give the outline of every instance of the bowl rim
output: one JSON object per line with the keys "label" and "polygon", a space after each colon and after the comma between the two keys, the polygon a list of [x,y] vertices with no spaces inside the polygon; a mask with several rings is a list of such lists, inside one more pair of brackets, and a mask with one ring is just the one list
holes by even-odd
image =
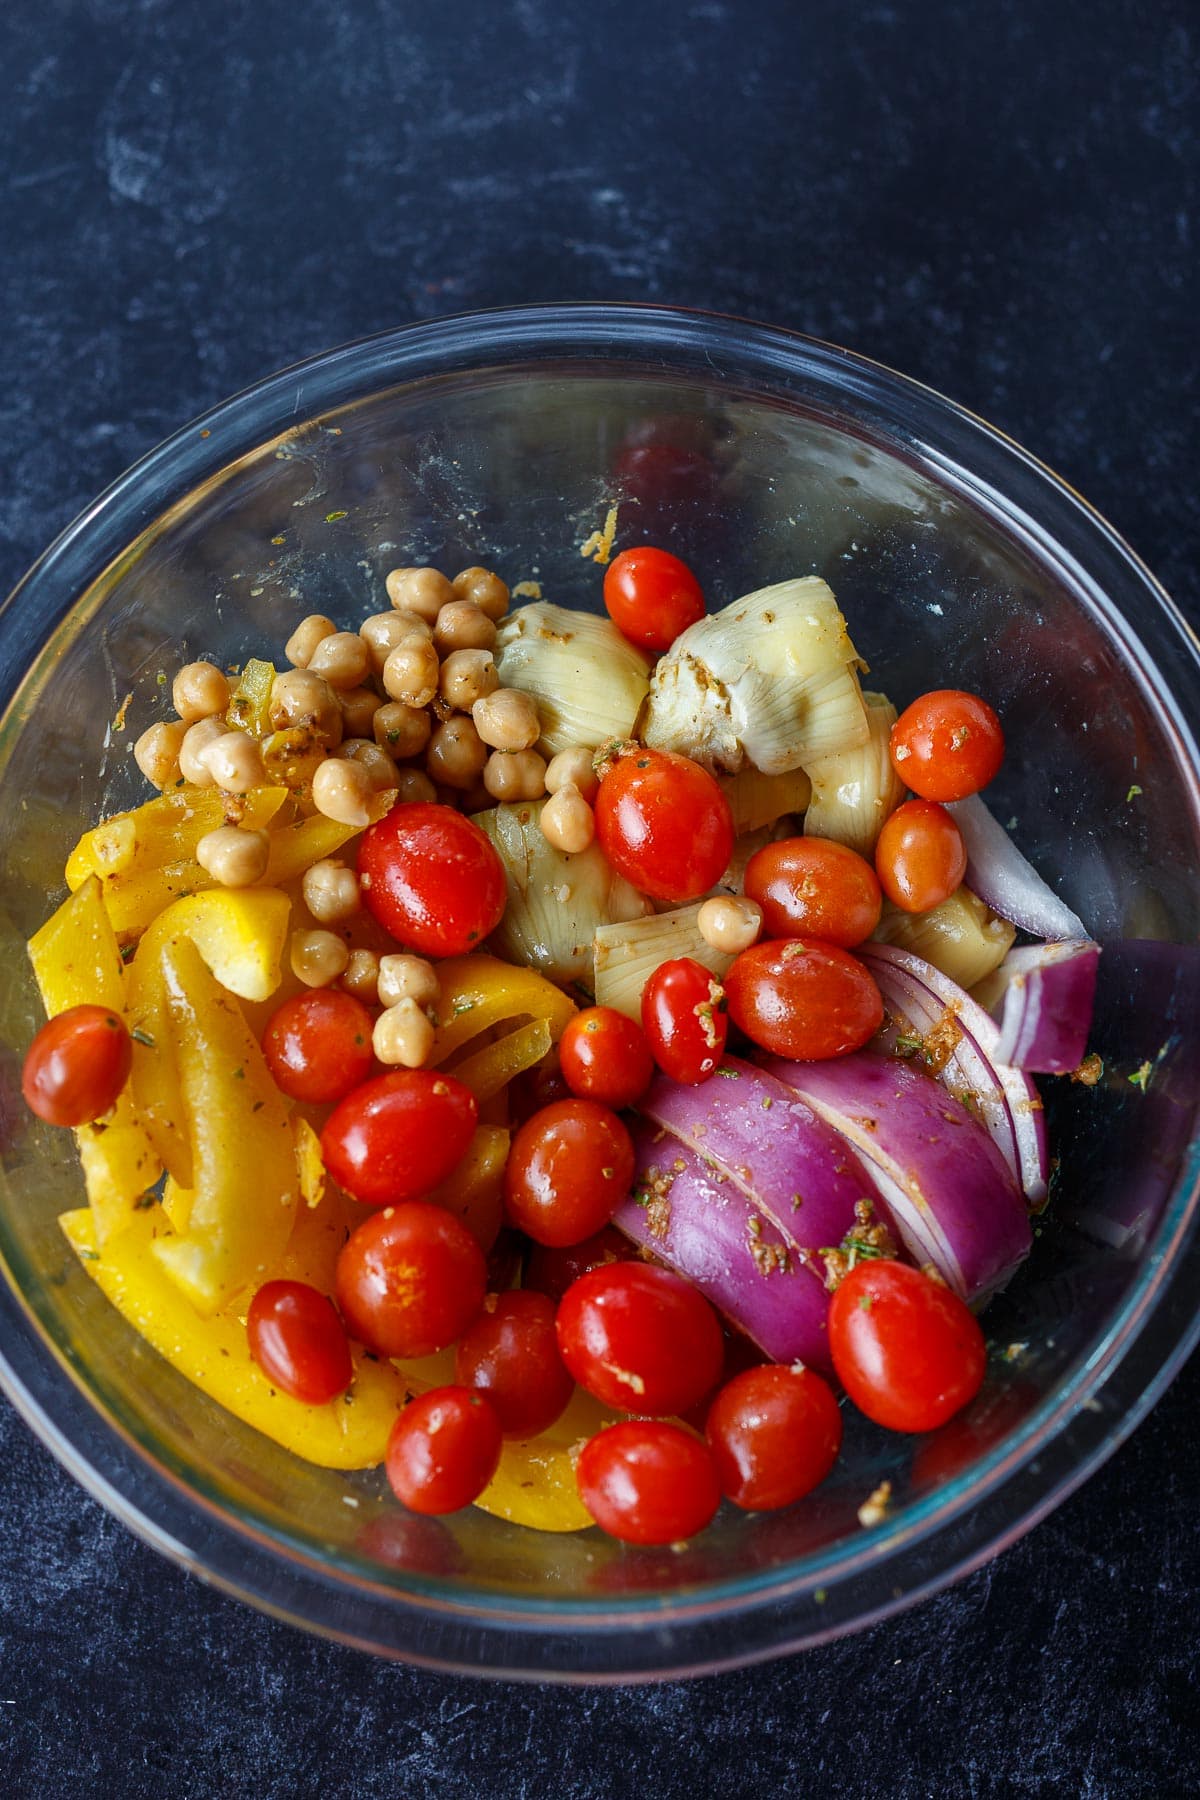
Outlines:
{"label": "bowl rim", "polygon": [[[728,1668],[818,1643],[885,1617],[948,1584],[1008,1546],[1080,1485],[1142,1420],[1200,1336],[1200,1315],[1188,1303],[1188,1282],[1200,1264],[1195,1226],[1200,1185],[1200,1144],[1194,1135],[1148,1256],[1114,1319],[1089,1356],[1008,1438],[974,1465],[970,1491],[914,1517],[910,1506],[826,1556],[824,1583],[786,1571],[697,1587],[679,1600],[527,1603],[488,1595],[484,1605],[453,1601],[414,1582],[407,1592],[364,1583],[405,1628],[399,1635],[360,1631],[328,1603],[313,1617],[314,1596],[328,1602],[331,1577],[295,1554],[208,1506],[200,1550],[187,1541],[205,1503],[108,1416],[30,1312],[6,1265],[0,1312],[9,1329],[0,1357],[0,1383],[24,1418],[79,1482],[150,1545],[239,1599],[335,1639],[437,1669],[514,1678],[620,1682]],[[741,360],[738,374],[767,376],[778,394],[783,375],[818,374],[843,393],[906,409],[924,460],[949,486],[989,497],[1008,527],[1060,565],[1100,551],[1139,586],[1198,680],[1200,642],[1141,559],[1087,501],[1012,439],[932,389],[855,352],[796,333],[718,314],[633,303],[510,307],[423,321],[355,340],[268,375],[185,425],[136,462],[59,534],[0,608],[0,635],[32,612],[40,643],[83,592],[71,571],[111,561],[103,548],[160,518],[175,500],[272,437],[270,424],[289,417],[294,427],[404,380],[486,364],[595,355],[704,352]],[[885,1592],[875,1577],[961,1519],[969,1506],[977,1519],[919,1579]],[[1078,571],[1129,662],[1149,675],[1158,671],[1132,626],[1080,563]],[[1200,767],[1191,726],[1174,693],[1180,676],[1156,693],[1195,783]],[[1057,533],[1006,499],[1010,478],[1057,506],[1076,533]],[[955,459],[957,441],[995,456],[1005,480],[999,487]],[[0,664],[4,700],[22,668],[25,628]],[[68,1404],[67,1386],[91,1408],[92,1443],[79,1448],[82,1412]],[[1005,1515],[1016,1487],[1025,1489],[1016,1518]],[[715,1622],[727,1625],[725,1650],[716,1647]],[[100,1455],[95,1433],[116,1434]],[[266,421],[246,442],[247,419]]]}

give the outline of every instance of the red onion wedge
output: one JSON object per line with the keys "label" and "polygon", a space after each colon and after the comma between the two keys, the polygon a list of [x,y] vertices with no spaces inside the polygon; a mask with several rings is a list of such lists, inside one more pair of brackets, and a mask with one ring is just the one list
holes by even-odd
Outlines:
{"label": "red onion wedge", "polygon": [[[977,1113],[1033,1208],[1041,1205],[1047,1195],[1048,1155],[1043,1105],[1032,1079],[998,1058],[999,1030],[988,1012],[950,978],[922,958],[896,947],[867,943],[856,952],[874,975],[889,1011],[908,1021],[918,1036],[943,1045],[953,1029],[951,1050],[936,1076],[951,1094]],[[897,1033],[893,1031],[875,1042],[892,1050]]]}
{"label": "red onion wedge", "polygon": [[963,800],[948,803],[947,809],[957,822],[968,856],[966,883],[991,910],[1034,936],[1052,940],[1085,939],[1088,935],[1082,921],[1044,882],[977,794]]}
{"label": "red onion wedge", "polygon": [[827,1062],[791,1063],[771,1059],[765,1069],[797,1090],[819,1114],[844,1135],[867,1164],[906,1249],[918,1264],[932,1263],[948,1284],[969,1303],[979,1304],[1003,1285],[1031,1248],[1031,1230],[1025,1205],[1007,1164],[986,1131],[940,1083],[906,1063],[863,1051]]}
{"label": "red onion wedge", "polygon": [[986,1005],[999,1025],[996,1058],[1019,1068],[1043,1073],[1066,1074],[1077,1069],[1085,1056],[1093,1011],[1100,947],[1087,939],[1020,947],[1011,951],[986,983]]}

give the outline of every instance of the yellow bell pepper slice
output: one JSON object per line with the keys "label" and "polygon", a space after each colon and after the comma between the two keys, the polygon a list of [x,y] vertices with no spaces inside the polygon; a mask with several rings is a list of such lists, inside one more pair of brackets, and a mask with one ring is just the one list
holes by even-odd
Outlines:
{"label": "yellow bell pepper slice", "polygon": [[177,1064],[193,1159],[193,1195],[187,1232],[155,1241],[152,1252],[200,1313],[212,1314],[244,1286],[261,1282],[286,1248],[295,1215],[299,1186],[287,1103],[271,1081],[259,1044],[248,1028],[236,1000],[218,984],[189,937],[169,938],[162,951],[169,1034]]}
{"label": "yellow bell pepper slice", "polygon": [[[64,873],[68,886],[74,891],[91,873],[114,885],[120,876],[133,876],[194,858],[196,846],[205,834],[225,823],[225,799],[217,789],[186,786],[161,795],[130,812],[115,815],[83,834],[69,855]],[[247,795],[243,822],[251,828],[264,828],[274,818],[287,796],[286,788],[260,788]]]}
{"label": "yellow bell pepper slice", "polygon": [[481,953],[446,960],[437,966],[441,993],[438,1009],[440,1020],[431,1060],[435,1066],[444,1064],[477,1035],[511,1019],[546,1020],[554,1044],[578,1009],[568,996],[538,973]]}
{"label": "yellow bell pepper slice", "polygon": [[509,1149],[510,1135],[507,1129],[487,1124],[478,1126],[466,1154],[450,1177],[427,1196],[428,1201],[450,1211],[465,1224],[485,1251],[490,1249],[498,1236],[502,1220],[504,1171]]}
{"label": "yellow bell pepper slice", "polygon": [[[342,824],[320,815],[297,820],[271,834],[269,860],[264,884],[279,885],[299,877],[316,862],[335,855],[360,834],[363,827]],[[395,800],[395,791],[386,790],[374,793],[366,803],[369,820],[374,823],[386,815]]]}
{"label": "yellow bell pepper slice", "polygon": [[[92,875],[67,899],[29,942],[29,955],[49,1018],[78,1004],[98,1004],[123,1015],[126,1010],[125,977],[115,935],[103,905],[100,882]],[[133,1220],[140,1200],[157,1182],[162,1166],[127,1087],[108,1118],[75,1130],[88,1199],[95,1212],[97,1236],[105,1244]]]}
{"label": "yellow bell pepper slice", "polygon": [[541,1062],[552,1047],[551,1027],[547,1019],[539,1018],[519,1027],[495,1042],[451,1065],[452,1073],[470,1089],[481,1104],[497,1094],[517,1075]]}
{"label": "yellow bell pepper slice", "polygon": [[606,1410],[584,1390],[578,1387],[563,1414],[540,1436],[524,1444],[506,1439],[496,1475],[474,1504],[483,1510],[511,1522],[544,1531],[567,1532],[585,1529],[594,1523],[578,1496],[574,1457],[587,1439],[625,1415]]}

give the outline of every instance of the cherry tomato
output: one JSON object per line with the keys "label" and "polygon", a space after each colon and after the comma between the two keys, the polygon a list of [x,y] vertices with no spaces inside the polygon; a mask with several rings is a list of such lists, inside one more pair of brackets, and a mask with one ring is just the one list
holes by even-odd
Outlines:
{"label": "cherry tomato", "polygon": [[793,837],[766,845],[751,857],[745,869],[744,893],[762,907],[766,932],[771,937],[804,936],[824,940],[851,950],[868,938],[878,925],[882,906],[880,883],[872,866],[856,852],[835,841],[812,837]]}
{"label": "cherry tomato", "polygon": [[709,1412],[705,1431],[723,1494],[746,1511],[767,1511],[786,1506],[813,1490],[826,1478],[836,1461],[842,1438],[841,1413],[831,1388],[819,1375],[798,1366],[763,1365],[738,1374],[721,1389]]}
{"label": "cherry tomato", "polygon": [[390,1357],[418,1358],[436,1352],[457,1340],[481,1309],[485,1292],[485,1258],[466,1227],[438,1206],[415,1201],[373,1213],[352,1234],[338,1256],[335,1278],[336,1301],[351,1334],[374,1352]]}
{"label": "cherry tomato", "polygon": [[84,1003],[61,1012],[38,1031],[26,1055],[22,1075],[22,1092],[27,1105],[40,1118],[53,1125],[76,1126],[96,1120],[114,1105],[129,1076],[132,1056],[130,1037],[123,1018],[109,1009]]}
{"label": "cherry tomato", "polygon": [[576,1381],[603,1403],[641,1414],[664,1415],[684,1411],[716,1384],[723,1364],[724,1346],[720,1323],[712,1306],[695,1288],[674,1272],[637,1261],[599,1267],[579,1277],[563,1297],[557,1314],[557,1335],[563,1360]]}
{"label": "cherry tomato", "polygon": [[606,569],[603,586],[604,604],[617,629],[631,642],[656,652],[667,651],[682,631],[705,615],[704,595],[694,574],[678,557],[660,549],[644,546],[622,551]]}
{"label": "cherry tomato", "polygon": [[639,891],[661,900],[684,902],[702,895],[715,884],[728,866],[736,832],[728,801],[714,778],[695,762],[673,753],[634,746],[617,757],[602,777],[595,803],[596,837],[608,862]]}
{"label": "cherry tomato", "polygon": [[607,1427],[589,1441],[579,1456],[576,1473],[578,1490],[585,1508],[606,1532],[626,1542],[647,1545],[675,1543],[696,1535],[710,1523],[720,1503],[720,1491],[712,1459],[704,1442],[681,1427],[656,1420],[630,1420]]}
{"label": "cherry tomato", "polygon": [[739,955],[725,977],[731,1019],[751,1041],[779,1056],[802,1061],[827,1059],[860,1049],[881,1027],[884,1011],[880,991],[866,967],[846,950],[818,940],[799,937],[759,943]]}
{"label": "cherry tomato", "polygon": [[373,1064],[372,1018],[363,1004],[349,994],[330,988],[309,990],[283,1002],[270,1019],[263,1040],[263,1050],[274,1082],[288,1097],[307,1103],[337,1102],[367,1078]]}
{"label": "cherry tomato", "polygon": [[472,1092],[452,1076],[429,1070],[395,1070],[362,1083],[341,1101],[326,1123],[320,1140],[326,1168],[337,1182],[364,1205],[376,1207],[417,1198],[429,1193],[451,1174],[469,1147],[476,1127],[478,1108]]}
{"label": "cherry tomato", "polygon": [[579,1013],[568,1023],[558,1047],[562,1073],[571,1092],[618,1110],[633,1105],[645,1092],[654,1074],[654,1058],[638,1024],[612,1007],[594,1006]]}
{"label": "cherry tomato", "polygon": [[966,851],[956,822],[941,804],[922,799],[906,801],[889,816],[882,827],[875,851],[876,868],[883,891],[894,904],[907,912],[920,913],[937,906],[960,886],[966,871]]}
{"label": "cherry tomato", "polygon": [[456,1353],[456,1379],[464,1386],[484,1395],[497,1413],[505,1436],[527,1441],[546,1429],[563,1412],[574,1390],[574,1384],[560,1357],[555,1330],[555,1305],[546,1295],[530,1290],[516,1290],[487,1298],[484,1310],[461,1338]]}
{"label": "cherry tomato", "polygon": [[259,1288],[251,1301],[247,1318],[247,1334],[251,1356],[272,1384],[295,1399],[316,1406],[346,1391],[353,1377],[353,1366],[346,1332],[331,1302],[318,1290],[301,1281],[273,1280]]}
{"label": "cherry tomato", "polygon": [[927,800],[942,802],[959,800],[979,791],[995,778],[1004,757],[1004,733],[993,707],[973,694],[957,690],[936,690],[919,697],[899,716],[890,733],[891,758],[898,775],[914,793]]}
{"label": "cherry tomato", "polygon": [[658,966],[647,982],[642,995],[642,1028],[657,1065],[673,1080],[686,1085],[698,1085],[714,1075],[724,1052],[728,1029],[725,989],[715,976],[692,958],[677,958]]}
{"label": "cherry tomato", "polygon": [[624,1124],[613,1111],[592,1101],[573,1098],[547,1106],[526,1121],[514,1138],[505,1172],[505,1199],[508,1219],[537,1243],[559,1247],[578,1243],[605,1226],[631,1187],[635,1161],[632,1141]]}
{"label": "cherry tomato", "polygon": [[525,1268],[524,1287],[540,1292],[557,1303],[577,1278],[592,1269],[637,1258],[636,1248],[615,1226],[606,1225],[598,1232],[574,1245],[559,1247],[533,1245]]}
{"label": "cherry tomato", "polygon": [[498,924],[506,902],[506,883],[501,859],[484,833],[455,808],[435,803],[411,802],[395,804],[384,818],[364,831],[357,858],[364,904],[378,922],[402,944],[428,957],[450,957],[478,947]]}
{"label": "cherry tomato", "polygon": [[390,1432],[385,1457],[386,1475],[396,1497],[412,1511],[426,1516],[452,1513],[472,1503],[491,1481],[498,1465],[502,1447],[500,1420],[489,1402],[467,1388],[453,1385],[431,1390],[413,1400],[396,1420]]}
{"label": "cherry tomato", "polygon": [[905,1433],[929,1431],[944,1423],[976,1396],[984,1378],[986,1350],[981,1327],[962,1300],[942,1283],[909,1266],[890,1260],[860,1262],[840,1283],[831,1300],[828,1321],[830,1349],[836,1373],[856,1406],[876,1423]]}

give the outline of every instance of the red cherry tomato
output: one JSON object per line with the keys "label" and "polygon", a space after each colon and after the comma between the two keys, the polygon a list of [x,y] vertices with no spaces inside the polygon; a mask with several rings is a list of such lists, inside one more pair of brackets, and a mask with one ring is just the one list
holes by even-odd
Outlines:
{"label": "red cherry tomato", "polygon": [[345,1392],[353,1378],[353,1366],[346,1332],[331,1302],[316,1289],[300,1281],[273,1280],[259,1288],[252,1299],[247,1316],[247,1334],[251,1356],[274,1386],[305,1404],[320,1405]]}
{"label": "red cherry tomato", "polygon": [[557,1303],[577,1278],[591,1269],[636,1259],[636,1247],[614,1226],[606,1225],[598,1232],[574,1245],[559,1247],[533,1245],[525,1268],[524,1287],[542,1293]]}
{"label": "red cherry tomato", "polygon": [[448,1386],[428,1391],[411,1402],[396,1420],[389,1435],[385,1459],[386,1476],[397,1498],[414,1513],[438,1515],[454,1512],[472,1503],[487,1486],[496,1471],[502,1448],[500,1420],[486,1399],[464,1387]]}
{"label": "red cherry tomato", "polygon": [[660,549],[644,546],[622,551],[606,569],[603,586],[604,604],[617,629],[631,642],[656,652],[667,651],[682,631],[705,615],[704,595],[694,574],[678,557]]}
{"label": "red cherry tomato", "polygon": [[305,1103],[337,1102],[366,1079],[373,1065],[372,1018],[363,1004],[348,993],[326,988],[310,990],[285,1001],[272,1016],[263,1038],[263,1049],[272,1078],[285,1095]]}
{"label": "red cherry tomato", "polygon": [[559,1417],[574,1392],[574,1384],[561,1359],[555,1334],[555,1304],[544,1294],[526,1289],[489,1297],[482,1312],[459,1341],[456,1356],[456,1378],[463,1386],[483,1394],[497,1413],[505,1436],[525,1441],[537,1436]]}
{"label": "red cherry tomato", "polygon": [[506,883],[501,859],[484,833],[455,808],[434,803],[410,802],[394,805],[384,818],[364,832],[359,848],[358,863],[364,904],[378,922],[400,942],[428,957],[450,957],[478,947],[498,924],[506,903]]}
{"label": "red cherry tomato", "polygon": [[994,709],[978,696],[958,690],[937,690],[919,697],[902,713],[891,729],[890,746],[892,761],[899,776],[914,793],[930,801],[944,802],[962,799],[987,786],[998,772],[1004,756],[1004,733]]}
{"label": "red cherry tomato", "polygon": [[629,1543],[648,1545],[675,1543],[696,1535],[710,1523],[720,1503],[720,1492],[712,1460],[705,1443],[681,1427],[656,1420],[635,1420],[611,1425],[591,1439],[580,1454],[576,1471],[578,1491],[586,1510],[607,1533]]}
{"label": "red cherry tomato", "polygon": [[638,1261],[597,1268],[579,1277],[563,1297],[557,1315],[558,1341],[563,1360],[576,1381],[605,1404],[641,1414],[664,1415],[684,1411],[716,1384],[723,1366],[724,1344],[720,1323],[712,1306],[697,1290],[674,1272]]}
{"label": "red cherry tomato", "polygon": [[764,1365],[739,1373],[720,1390],[709,1412],[705,1431],[723,1494],[746,1511],[766,1511],[786,1506],[813,1490],[826,1478],[836,1461],[842,1437],[841,1413],[831,1388],[820,1376],[800,1367]]}
{"label": "red cherry tomato", "polygon": [[944,1423],[976,1396],[984,1378],[986,1351],[981,1327],[962,1300],[944,1285],[916,1269],[891,1260],[860,1262],[840,1283],[831,1300],[828,1321],[830,1349],[836,1373],[856,1406],[875,1422],[890,1429],[907,1432],[927,1432]]}
{"label": "red cherry tomato", "polygon": [[637,889],[657,899],[684,902],[706,893],[719,879],[729,864],[735,833],[730,805],[715,779],[697,763],[673,753],[636,746],[618,756],[601,779],[595,803],[596,837],[608,862]]}
{"label": "red cherry tomato", "polygon": [[479,1109],[472,1092],[452,1076],[429,1070],[396,1070],[364,1082],[343,1099],[326,1123],[321,1138],[324,1164],[335,1180],[363,1205],[378,1207],[425,1196],[447,1178],[465,1155],[475,1131]]}
{"label": "red cherry tomato", "polygon": [[938,905],[959,887],[965,874],[967,859],[962,837],[952,816],[938,803],[918,798],[904,803],[891,814],[882,827],[875,851],[876,868],[883,891],[898,908],[918,914]]}
{"label": "red cherry tomato", "polygon": [[566,1026],[558,1048],[562,1074],[571,1093],[619,1110],[633,1105],[645,1092],[654,1074],[654,1060],[644,1035],[637,1023],[612,1007],[592,1006],[577,1014]]}
{"label": "red cherry tomato", "polygon": [[97,1119],[114,1105],[129,1076],[132,1056],[131,1041],[124,1020],[110,1009],[84,1003],[61,1012],[38,1031],[26,1055],[22,1075],[22,1092],[27,1105],[38,1117],[53,1125],[78,1126]]}
{"label": "red cherry tomato", "polygon": [[768,844],[754,854],[745,868],[744,893],[762,907],[766,932],[771,937],[803,936],[821,939],[851,950],[868,938],[878,925],[883,900],[876,872],[858,853],[835,841],[812,837],[795,837]]}
{"label": "red cherry tomato", "polygon": [[879,989],[866,967],[845,949],[816,939],[798,938],[763,942],[741,953],[724,978],[731,1018],[750,1040],[774,1054],[796,1060],[824,1060],[860,1049],[880,1028],[885,1013]]}
{"label": "red cherry tomato", "polygon": [[717,978],[692,958],[677,958],[663,964],[652,973],[642,993],[642,1028],[657,1065],[672,1079],[686,1085],[698,1085],[714,1075],[724,1052],[728,1029],[725,990]]}
{"label": "red cherry tomato", "polygon": [[374,1352],[390,1357],[420,1358],[456,1342],[481,1309],[485,1292],[485,1258],[466,1227],[439,1207],[422,1202],[411,1202],[372,1214],[352,1234],[338,1256],[335,1278],[336,1301],[351,1334]]}
{"label": "red cherry tomato", "polygon": [[614,1112],[589,1100],[569,1099],[544,1108],[522,1126],[513,1141],[505,1172],[505,1198],[508,1220],[538,1243],[554,1246],[577,1244],[603,1227],[630,1190],[636,1158],[627,1128]]}

